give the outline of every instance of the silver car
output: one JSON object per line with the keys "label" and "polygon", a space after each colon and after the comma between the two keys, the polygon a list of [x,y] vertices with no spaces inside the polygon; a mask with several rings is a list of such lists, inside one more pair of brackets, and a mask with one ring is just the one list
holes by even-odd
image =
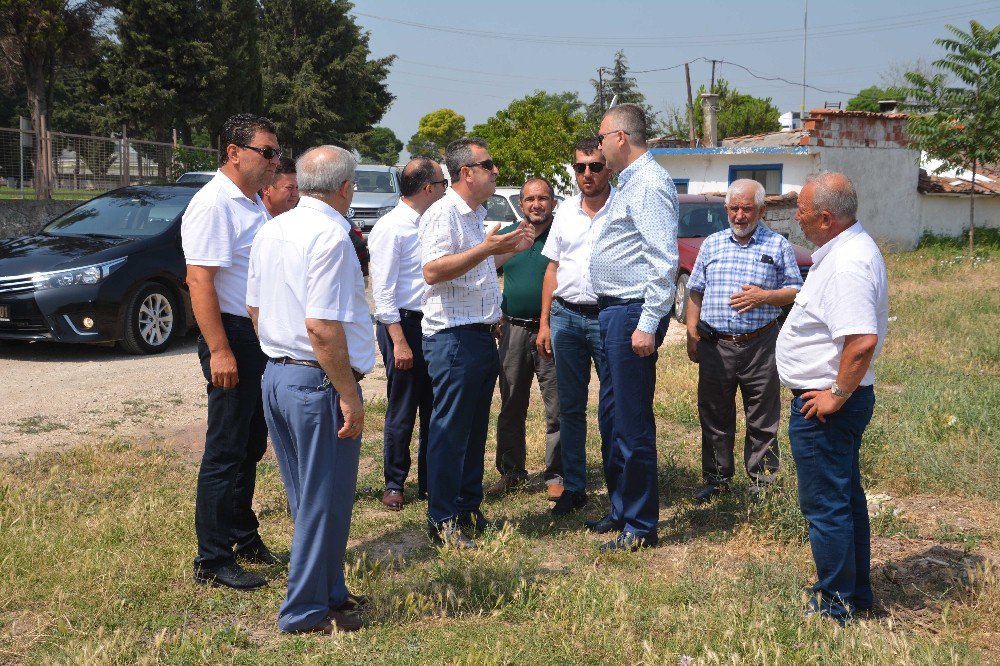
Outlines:
{"label": "silver car", "polygon": [[357,167],[355,174],[356,183],[354,197],[347,218],[358,226],[366,236],[371,230],[377,220],[395,207],[400,197],[399,168],[392,166],[370,165],[362,165]]}

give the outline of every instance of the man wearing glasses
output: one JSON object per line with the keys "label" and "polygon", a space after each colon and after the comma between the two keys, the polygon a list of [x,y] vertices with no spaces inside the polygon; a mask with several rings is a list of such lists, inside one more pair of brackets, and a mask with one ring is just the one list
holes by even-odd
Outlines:
{"label": "man wearing glasses", "polygon": [[486,234],[483,225],[487,211],[483,205],[495,190],[498,171],[483,140],[464,136],[448,145],[445,158],[453,186],[423,214],[419,233],[423,276],[428,285],[423,297],[423,349],[433,387],[433,402],[427,453],[429,534],[438,543],[449,542],[458,547],[473,548],[477,545],[463,533],[492,528],[482,513],[484,458],[491,400],[500,368],[494,333],[500,317],[500,295],[496,271],[512,254],[532,247],[534,232],[523,222],[511,233],[498,234],[499,223]]}
{"label": "man wearing glasses", "polygon": [[420,417],[417,469],[418,496],[425,497],[427,492],[426,451],[432,402],[431,383],[422,349],[421,322],[423,315],[421,302],[425,285],[422,272],[418,231],[421,217],[428,207],[443,196],[448,187],[439,164],[427,158],[416,158],[405,165],[400,180],[401,197],[395,208],[377,221],[368,239],[371,256],[371,286],[375,306],[376,336],[387,374],[387,404],[384,429],[384,471],[385,485],[382,504],[393,512],[401,510],[404,503],[404,486],[411,464],[410,445],[418,409]]}
{"label": "man wearing glasses", "polygon": [[[542,254],[549,259],[542,287],[542,310],[537,345],[539,353],[545,358],[554,358],[560,409],[560,445],[564,479],[564,492],[553,508],[552,514],[561,517],[586,505],[586,412],[592,361],[599,379],[598,425],[602,442],[602,457],[606,470],[611,440],[612,414],[610,382],[601,343],[597,301],[590,278],[590,261],[596,229],[602,224],[616,191],[610,183],[610,172],[595,138],[585,138],[576,145],[573,167],[580,194],[562,203],[557,210]],[[610,494],[614,480],[605,474]]]}
{"label": "man wearing glasses", "polygon": [[752,480],[751,495],[756,499],[775,478],[779,462],[777,435],[780,416],[779,380],[775,363],[775,346],[781,307],[792,302],[803,282],[790,241],[761,224],[765,211],[765,189],[758,181],[743,179],[733,182],[726,195],[726,206],[730,228],[708,236],[701,247],[688,284],[690,292],[686,318],[688,357],[699,366],[698,405],[702,431],[702,469],[705,485],[693,496],[698,504],[727,491],[735,471],[734,450],[736,423],[735,398],[737,387],[742,395],[746,420],[744,466]]}
{"label": "man wearing glasses", "polygon": [[609,514],[592,525],[591,530],[603,533],[620,530],[615,539],[601,546],[601,551],[630,550],[657,545],[658,499],[655,424],[652,406],[658,348],[666,332],[674,294],[674,280],[678,259],[677,239],[678,203],[675,186],[668,173],[653,159],[646,147],[646,123],[644,111],[634,104],[623,104],[610,109],[602,119],[598,140],[609,167],[619,173],[619,187],[594,242],[590,266],[592,284],[597,297],[602,342],[609,371],[613,409],[613,438],[607,469],[611,505]]}
{"label": "man wearing glasses", "polygon": [[261,403],[261,378],[267,362],[246,309],[249,256],[253,238],[269,216],[257,191],[271,183],[281,154],[271,120],[248,114],[239,114],[227,119],[220,134],[220,170],[192,199],[182,219],[182,240],[193,312],[200,330],[198,354],[207,384],[208,408],[206,443],[198,478],[195,513],[198,553],[194,566],[195,582],[248,590],[265,585],[263,576],[244,570],[237,560],[272,566],[280,561],[261,540],[258,520],[252,508],[256,468],[266,449],[267,432]]}

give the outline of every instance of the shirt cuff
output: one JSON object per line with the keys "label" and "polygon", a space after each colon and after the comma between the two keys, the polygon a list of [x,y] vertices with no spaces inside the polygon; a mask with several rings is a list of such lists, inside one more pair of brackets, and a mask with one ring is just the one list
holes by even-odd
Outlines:
{"label": "shirt cuff", "polygon": [[401,318],[398,311],[384,313],[376,312],[375,315],[376,320],[381,323],[386,325],[399,323],[401,322]]}
{"label": "shirt cuff", "polygon": [[653,335],[656,333],[662,318],[658,318],[652,313],[643,310],[637,326],[637,330]]}

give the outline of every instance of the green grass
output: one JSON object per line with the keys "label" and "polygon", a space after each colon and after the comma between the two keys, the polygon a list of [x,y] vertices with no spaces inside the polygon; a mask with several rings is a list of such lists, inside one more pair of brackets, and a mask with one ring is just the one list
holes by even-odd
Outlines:
{"label": "green grass", "polygon": [[[53,191],[51,198],[56,200],[87,201],[102,193],[107,190],[84,190],[64,189],[60,188]],[[0,187],[0,199],[35,199],[35,189],[26,187],[23,191],[18,188],[4,187]]]}
{"label": "green grass", "polygon": [[[549,518],[541,480],[534,477],[527,491],[488,501],[483,510],[512,524],[484,539],[478,552],[434,549],[423,534],[425,507],[408,487],[406,508],[396,515],[380,507],[383,396],[370,396],[346,572],[350,590],[373,597],[365,631],[326,638],[279,635],[275,619],[287,579],[280,567],[261,570],[271,583],[254,594],[208,589],[190,583],[194,543],[192,523],[196,464],[173,451],[110,438],[60,453],[0,461],[0,663],[189,664],[193,663],[508,664],[681,663],[685,655],[698,664],[744,663],[897,664],[983,663],[1000,662],[1000,578],[985,556],[1000,547],[998,399],[995,332],[1000,326],[1000,250],[986,243],[979,261],[954,261],[939,245],[888,258],[891,286],[890,337],[877,369],[878,406],[863,447],[863,472],[870,491],[888,496],[873,516],[879,617],[844,628],[799,617],[805,589],[814,575],[804,522],[797,510],[794,468],[782,423],[780,482],[759,506],[749,504],[745,479],[738,475],[731,494],[708,506],[694,506],[688,497],[701,481],[695,372],[681,346],[663,348],[656,395],[661,501],[660,548],[605,558],[596,553],[601,539],[579,529],[583,519],[602,516],[608,501],[599,484],[599,447],[593,410],[589,419],[591,502],[580,516]],[[259,465],[256,502],[265,538],[277,551],[287,551],[292,531],[278,469],[270,456]],[[895,508],[927,496],[970,506],[957,524]],[[542,469],[545,423],[536,399],[529,415],[528,469]],[[154,419],[160,406],[133,400],[123,405],[123,419]],[[491,428],[486,483],[495,479]]]}

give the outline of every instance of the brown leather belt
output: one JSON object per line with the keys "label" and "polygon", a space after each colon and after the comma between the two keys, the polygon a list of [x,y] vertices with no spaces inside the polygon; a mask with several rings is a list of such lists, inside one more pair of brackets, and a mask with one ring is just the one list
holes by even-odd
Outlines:
{"label": "brown leather belt", "polygon": [[772,328],[777,325],[777,320],[773,320],[772,322],[754,331],[745,334],[733,335],[717,334],[717,339],[732,342],[743,342],[757,338]]}
{"label": "brown leather belt", "polygon": [[[271,359],[273,362],[284,365],[287,364],[304,366],[313,368],[322,369],[322,366],[316,361],[295,359],[288,357],[282,357]],[[353,375],[356,381],[360,381],[366,376],[353,368],[352,369]]]}

